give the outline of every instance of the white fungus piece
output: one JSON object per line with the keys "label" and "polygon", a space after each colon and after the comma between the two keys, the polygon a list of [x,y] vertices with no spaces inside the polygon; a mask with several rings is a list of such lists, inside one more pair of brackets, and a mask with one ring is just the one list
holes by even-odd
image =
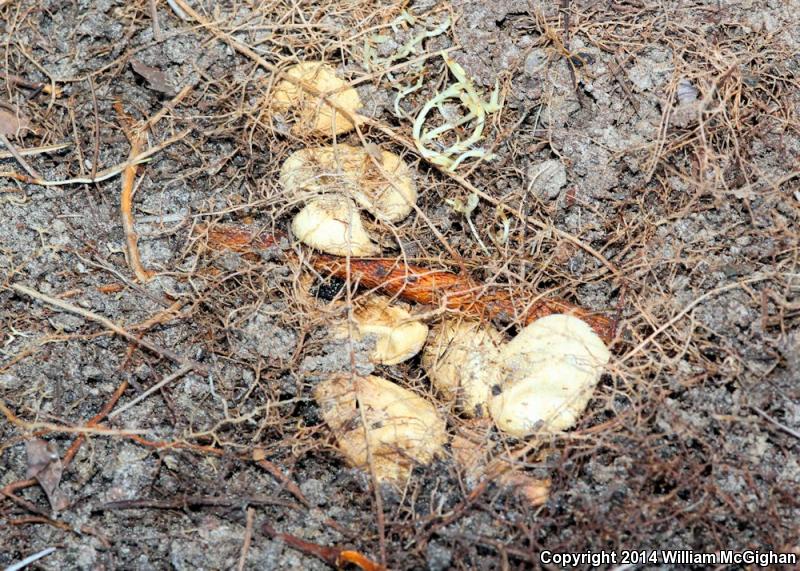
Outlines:
{"label": "white fungus piece", "polygon": [[360,214],[353,201],[339,195],[333,194],[312,198],[294,218],[292,222],[292,231],[298,240],[320,251],[330,254],[342,256],[375,256],[379,251],[379,247],[373,243],[364,226]]}
{"label": "white fungus piece", "polygon": [[500,429],[516,437],[524,437],[536,432],[554,432],[566,430],[574,425],[586,407],[605,366],[611,357],[606,345],[587,323],[574,316],[560,314],[547,316],[530,324],[500,350],[500,359],[502,380],[494,389],[490,405],[492,418]]}
{"label": "white fungus piece", "polygon": [[283,164],[280,174],[280,183],[292,196],[304,193],[320,194],[336,192],[352,198],[375,217],[392,222],[397,222],[408,216],[417,200],[417,190],[412,171],[399,156],[376,148],[371,152],[363,148],[345,144],[303,149],[292,154]]}
{"label": "white fungus piece", "polygon": [[[304,83],[318,92],[320,96],[310,93],[288,79],[284,79],[277,84],[273,92],[273,101],[276,111],[293,113],[296,121],[291,130],[296,134],[302,135],[310,131],[314,134],[329,136],[346,133],[354,129],[354,124],[343,114],[334,107],[345,109],[352,119],[363,105],[356,90],[336,75],[332,67],[322,62],[313,61],[299,63],[287,69],[285,73],[287,77]],[[333,107],[326,102],[323,97],[332,103]]]}
{"label": "white fungus piece", "polygon": [[369,357],[374,364],[393,365],[410,359],[420,351],[425,343],[428,333],[428,327],[423,323],[413,319],[407,310],[399,304],[390,305],[389,299],[378,296],[371,296],[360,304],[353,312],[355,327],[350,331],[346,325],[338,327],[335,333],[338,337],[345,337],[350,333],[357,342],[369,337],[375,338],[375,347]]}
{"label": "white fungus piece", "polygon": [[446,397],[455,401],[458,407],[466,416],[483,417],[488,415],[488,405],[492,387],[500,382],[498,363],[499,363],[500,348],[504,341],[503,334],[476,321],[446,320],[433,327],[422,355],[422,365],[433,385]]}
{"label": "white fungus piece", "polygon": [[346,375],[338,375],[324,381],[315,388],[314,395],[320,407],[321,415],[335,435],[339,448],[351,465],[369,471],[369,455],[378,480],[406,480],[415,466],[428,464],[440,453],[447,440],[445,420],[431,403],[408,390],[377,376],[353,377]]}

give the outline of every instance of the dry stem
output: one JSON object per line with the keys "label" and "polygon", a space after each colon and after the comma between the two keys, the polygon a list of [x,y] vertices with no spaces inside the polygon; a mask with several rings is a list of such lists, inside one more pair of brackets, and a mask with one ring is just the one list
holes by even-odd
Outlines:
{"label": "dry stem", "polygon": [[20,284],[13,284],[9,286],[16,291],[60,309],[78,315],[102,325],[106,328],[136,344],[177,363],[183,367],[187,367],[204,376],[208,373],[206,367],[190,359],[185,358],[170,350],[159,346],[145,338],[136,336],[108,319],[100,315],[59,299],[47,295]]}

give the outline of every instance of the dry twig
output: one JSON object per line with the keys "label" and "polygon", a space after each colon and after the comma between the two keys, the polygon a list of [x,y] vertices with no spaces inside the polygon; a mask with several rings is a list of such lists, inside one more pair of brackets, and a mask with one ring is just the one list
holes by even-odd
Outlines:
{"label": "dry twig", "polygon": [[[554,313],[570,313],[584,320],[608,343],[613,339],[613,323],[608,317],[579,307],[566,301],[555,299],[541,299],[536,296],[524,295],[513,295],[505,291],[493,291],[469,277],[442,270],[434,270],[408,264],[401,259],[388,258],[382,259],[342,258],[325,255],[313,255],[310,260],[311,265],[322,274],[338,277],[366,287],[380,290],[387,294],[425,305],[432,305],[465,312],[482,319],[495,319],[503,323],[521,322],[525,324]],[[256,251],[274,246],[276,235],[253,232],[243,227],[219,226],[197,229],[208,234],[209,246],[213,248],[228,248],[238,251]]]}
{"label": "dry twig", "polygon": [[167,376],[131,401],[109,414],[108,417],[112,418],[118,415],[139,403],[171,382],[180,378],[194,368],[190,364],[182,367],[175,372]]}
{"label": "dry twig", "polygon": [[[140,282],[147,282],[154,274],[150,271],[145,269],[141,261],[138,246],[138,236],[135,231],[133,215],[133,197],[135,190],[135,180],[137,169],[137,164],[129,164],[122,173],[122,189],[120,197],[120,210],[127,246],[128,260],[132,270]],[[115,105],[115,109],[120,119],[121,124],[130,144],[130,157],[138,156],[145,133],[134,128],[132,119],[123,111],[121,102],[117,101]]]}
{"label": "dry twig", "polygon": [[246,526],[240,556],[237,567],[237,571],[242,571],[244,570],[252,538],[253,527],[255,515],[255,509],[249,506],[246,511]]}
{"label": "dry twig", "polygon": [[321,546],[301,539],[292,535],[278,532],[265,522],[262,526],[263,533],[271,538],[281,540],[289,546],[305,554],[313,556],[338,569],[344,568],[348,565],[355,565],[364,571],[386,571],[385,567],[370,560],[358,552],[334,547]]}
{"label": "dry twig", "polygon": [[25,170],[32,178],[41,178],[41,175],[32,167],[28,163],[23,157],[22,155],[3,133],[0,133],[0,142],[7,148],[9,152]]}
{"label": "dry twig", "polygon": [[207,371],[206,367],[190,359],[185,358],[170,350],[159,346],[145,338],[141,338],[129,332],[122,327],[102,316],[72,304],[47,295],[20,284],[13,284],[9,286],[16,291],[60,309],[83,317],[100,324],[117,334],[140,346],[144,347],[153,352],[177,363],[184,367],[189,367],[205,377]]}
{"label": "dry twig", "polygon": [[157,153],[188,136],[194,130],[189,128],[136,155],[125,162],[100,171],[93,177],[77,177],[68,179],[52,181],[20,174],[12,171],[0,171],[0,178],[11,178],[24,183],[47,187],[65,186],[83,184],[95,184],[113,178],[124,172],[129,167],[144,163]]}

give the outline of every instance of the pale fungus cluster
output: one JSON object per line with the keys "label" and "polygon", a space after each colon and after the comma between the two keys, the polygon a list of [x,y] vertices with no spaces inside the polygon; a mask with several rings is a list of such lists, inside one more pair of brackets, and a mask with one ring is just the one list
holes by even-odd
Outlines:
{"label": "pale fungus cluster", "polygon": [[[366,148],[338,143],[333,145],[302,149],[292,154],[282,165],[279,181],[287,193],[304,201],[304,206],[292,221],[292,230],[298,240],[324,253],[343,256],[374,256],[381,250],[368,232],[362,216],[362,209],[381,222],[399,222],[408,216],[416,205],[417,191],[412,171],[398,155],[375,148]],[[292,131],[326,135],[344,134],[352,130],[361,104],[357,92],[336,76],[333,68],[320,62],[306,62],[295,65],[286,72],[286,78],[277,85],[274,92],[275,108],[280,111],[292,112],[296,119]]]}
{"label": "pale fungus cluster", "polygon": [[338,193],[351,198],[376,218],[393,222],[401,221],[410,214],[417,199],[417,192],[412,172],[399,156],[387,151],[371,150],[345,144],[333,146],[303,149],[292,154],[284,163],[280,172],[280,182],[287,191],[294,194],[323,194]]}
{"label": "pale fungus cluster", "polygon": [[292,231],[299,240],[309,246],[325,253],[342,256],[373,256],[378,254],[380,249],[372,240],[366,229],[355,203],[350,199],[338,194],[312,197],[292,221]]}
{"label": "pale fungus cluster", "polygon": [[377,296],[371,296],[352,313],[356,325],[351,329],[346,325],[342,325],[336,329],[336,335],[342,337],[352,336],[354,340],[359,341],[370,335],[375,339],[375,347],[370,356],[370,360],[376,364],[389,365],[397,364],[413,358],[422,349],[428,335],[428,327],[420,321],[413,319],[405,307],[398,304],[391,305],[388,299]]}
{"label": "pale fungus cluster", "polygon": [[465,416],[491,416],[498,428],[511,435],[522,438],[538,432],[543,433],[565,430],[574,425],[590,400],[592,392],[611,354],[601,338],[582,320],[573,316],[558,314],[538,319],[523,329],[507,344],[500,333],[477,322],[444,322],[433,329],[430,341],[423,352],[422,363],[433,385],[447,397],[453,398]]}
{"label": "pale fungus cluster", "polygon": [[[367,469],[371,463],[379,480],[404,480],[416,464],[428,464],[442,449],[447,440],[445,419],[432,403],[413,392],[378,376],[335,375],[319,384],[314,392],[324,418],[335,434],[340,449],[351,465]],[[353,322],[342,324],[333,330],[333,335],[338,338],[350,337],[357,341],[372,338],[374,347],[369,356],[374,364],[393,365],[409,360],[420,352],[428,337],[428,326],[413,318],[404,306],[381,296],[371,295],[362,299],[352,313]]]}
{"label": "pale fungus cluster", "polygon": [[365,210],[376,219],[391,222],[399,222],[410,214],[417,200],[417,191],[412,172],[399,156],[387,151],[370,152],[362,148],[343,144],[331,146],[303,149],[294,153],[285,161],[280,174],[280,182],[287,192],[306,201],[305,205],[292,221],[292,231],[300,241],[324,253],[345,256],[375,256],[380,249],[368,232],[361,211]]}
{"label": "pale fungus cluster", "polygon": [[340,375],[328,379],[317,386],[314,393],[324,419],[336,435],[340,449],[352,465],[368,470],[371,463],[378,480],[405,479],[416,464],[428,464],[447,442],[446,422],[433,404],[412,392],[378,376],[354,377]]}
{"label": "pale fungus cluster", "polygon": [[501,333],[476,321],[452,320],[444,320],[433,328],[421,360],[431,382],[445,397],[453,401],[463,414],[470,417],[488,417],[488,404],[492,387],[500,383],[499,358],[500,346],[506,341]]}
{"label": "pale fungus cluster", "polygon": [[[478,322],[445,320],[432,328],[426,339],[427,327],[409,316],[405,310],[386,305],[387,300],[373,299],[354,313],[356,339],[370,333],[376,337],[376,347],[370,358],[377,364],[395,364],[411,358],[422,348],[421,362],[434,388],[467,417],[489,417],[501,431],[518,438],[559,432],[571,428],[585,409],[610,355],[607,346],[585,322],[573,316],[560,314],[541,318],[524,328],[508,343],[500,332]],[[372,459],[378,479],[404,479],[415,464],[425,464],[442,451],[444,419],[438,410],[426,399],[379,377],[350,377],[336,376],[320,385],[315,394],[323,409],[323,416],[335,433],[340,448],[351,464],[362,467],[366,465],[366,449],[375,449]],[[381,400],[375,394],[379,389],[383,391]],[[359,418],[359,406],[365,417]],[[345,396],[332,398],[332,394]]]}
{"label": "pale fungus cluster", "polygon": [[363,105],[357,91],[336,75],[332,67],[322,62],[309,61],[296,64],[286,70],[284,79],[277,84],[272,95],[275,109],[282,112],[289,112],[295,114],[295,121],[291,131],[296,134],[311,133],[324,136],[343,134],[354,129],[357,113]]}
{"label": "pale fungus cluster", "polygon": [[604,367],[610,359],[610,352],[600,337],[582,320],[570,315],[549,315],[528,325],[500,351],[501,384],[492,391],[497,393],[489,402],[491,416],[500,429],[516,437],[524,437],[538,431],[547,432],[566,430],[574,425],[587,405]]}
{"label": "pale fungus cluster", "polygon": [[[357,300],[348,320],[332,330],[333,337],[375,342],[369,357],[375,365],[394,366],[421,353],[421,364],[437,394],[464,417],[489,419],[504,433],[520,438],[567,430],[575,424],[586,407],[611,353],[601,338],[582,319],[564,314],[547,316],[525,326],[512,340],[483,322],[446,318],[430,329],[396,301],[372,295]],[[292,234],[300,241],[318,251],[333,255],[367,257],[381,253],[361,212],[365,211],[377,221],[395,223],[407,217],[416,206],[417,192],[412,171],[400,157],[384,150],[341,144],[300,149],[286,160],[280,171],[280,185],[303,205],[292,221]],[[431,401],[382,377],[350,375],[334,375],[318,385],[313,393],[342,453],[353,466],[372,470],[378,480],[406,480],[415,465],[430,463],[448,441],[445,417]],[[309,61],[290,68],[274,92],[277,109],[294,113],[294,130],[324,135],[340,135],[353,129],[361,103],[356,92],[326,64]],[[492,110],[480,105],[460,67],[448,62],[463,87],[444,95],[462,99],[479,119]],[[466,147],[453,150],[455,165],[472,151]]]}

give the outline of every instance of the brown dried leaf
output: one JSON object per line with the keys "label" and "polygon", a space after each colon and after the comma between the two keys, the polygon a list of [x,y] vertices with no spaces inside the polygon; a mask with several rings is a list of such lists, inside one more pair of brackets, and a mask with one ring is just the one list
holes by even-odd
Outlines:
{"label": "brown dried leaf", "polygon": [[150,88],[156,91],[172,96],[176,94],[175,88],[171,78],[159,69],[149,66],[136,59],[131,58],[130,63],[132,68],[135,73],[143,78],[147,81]]}
{"label": "brown dried leaf", "polygon": [[36,479],[45,492],[53,510],[58,511],[67,507],[69,503],[66,497],[58,488],[63,472],[61,458],[54,443],[49,443],[40,439],[36,439],[26,442],[27,464],[27,477]]}
{"label": "brown dried leaf", "polygon": [[16,112],[0,108],[0,134],[7,136],[15,136],[26,130],[30,130],[30,123],[28,118],[20,112]]}
{"label": "brown dried leaf", "polygon": [[545,504],[549,497],[551,483],[549,479],[538,479],[524,473],[511,471],[501,474],[497,480],[501,484],[513,488],[518,495],[526,500],[531,507],[537,507]]}
{"label": "brown dried leaf", "polygon": [[490,462],[489,432],[492,425],[487,419],[474,419],[465,424],[453,438],[451,442],[451,448],[454,460],[463,469],[469,483],[474,485],[486,478],[491,478],[496,484],[513,489],[517,496],[527,502],[530,507],[537,507],[547,503],[551,484],[549,480],[538,479],[524,472],[520,471],[519,467],[501,457]]}

